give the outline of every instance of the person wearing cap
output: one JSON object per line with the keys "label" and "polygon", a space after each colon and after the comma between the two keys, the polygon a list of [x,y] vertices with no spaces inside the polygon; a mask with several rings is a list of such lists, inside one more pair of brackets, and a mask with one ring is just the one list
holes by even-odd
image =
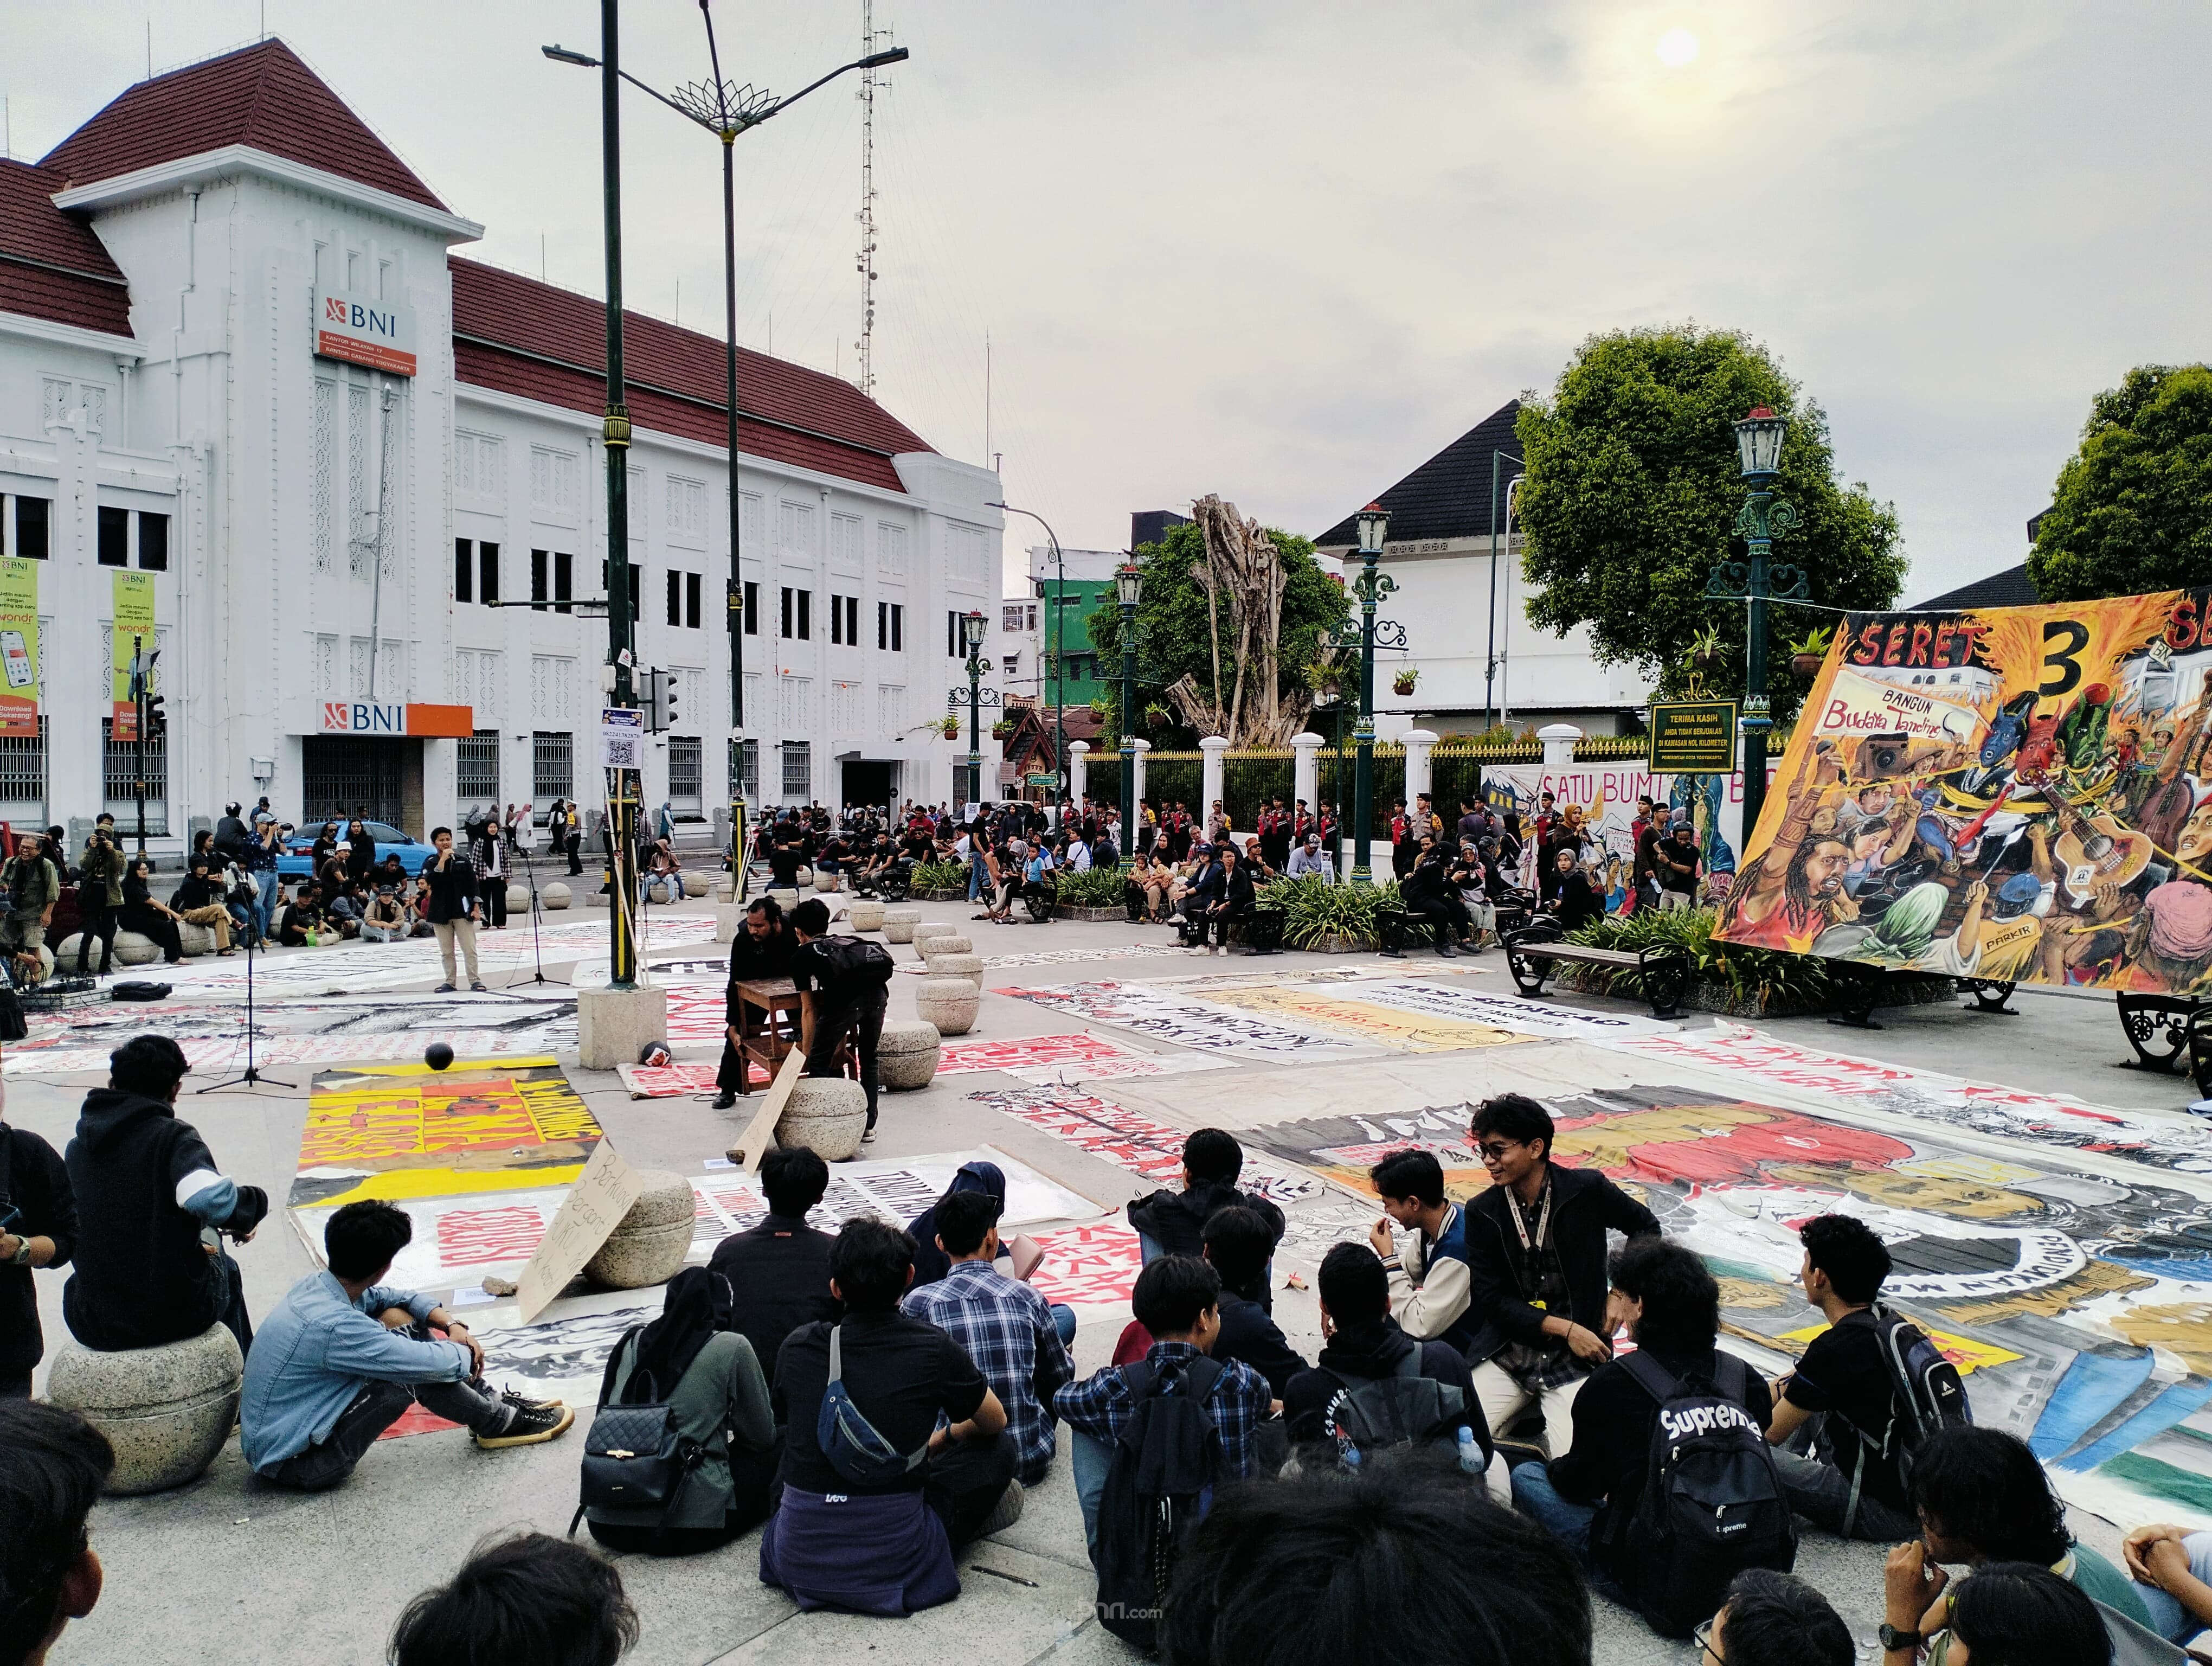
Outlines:
{"label": "person wearing cap", "polygon": [[246,841],[240,864],[257,888],[252,921],[254,940],[265,939],[270,932],[277,898],[279,875],[277,863],[283,849],[278,825],[273,815],[265,807],[256,810],[252,836]]}
{"label": "person wearing cap", "polygon": [[2148,892],[2128,932],[2124,958],[2127,966],[2118,987],[2148,992],[2185,992],[2193,987],[2212,964],[2212,888],[2192,880],[2179,879],[2161,884]]}
{"label": "person wearing cap", "polygon": [[1335,878],[1332,859],[1323,849],[1318,832],[1309,832],[1298,848],[1291,852],[1287,866],[1287,875],[1291,879],[1316,878],[1332,884]]}

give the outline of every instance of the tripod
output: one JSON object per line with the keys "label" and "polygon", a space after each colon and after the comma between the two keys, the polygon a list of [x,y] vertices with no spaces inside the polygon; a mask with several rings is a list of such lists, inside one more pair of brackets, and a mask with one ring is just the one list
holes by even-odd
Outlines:
{"label": "tripod", "polygon": [[249,929],[244,946],[246,973],[246,1061],[242,1076],[211,1084],[195,1091],[202,1094],[240,1085],[295,1088],[296,1085],[263,1076],[256,1066],[254,1052],[256,1034],[254,967],[256,952],[264,943],[257,919]]}
{"label": "tripod", "polygon": [[[541,930],[542,910],[534,871],[534,854],[531,849],[517,845],[525,862],[530,892],[530,909],[533,945],[534,975],[526,982],[540,985],[549,984],[550,981],[543,973]],[[501,988],[511,988],[526,980],[517,978]]]}

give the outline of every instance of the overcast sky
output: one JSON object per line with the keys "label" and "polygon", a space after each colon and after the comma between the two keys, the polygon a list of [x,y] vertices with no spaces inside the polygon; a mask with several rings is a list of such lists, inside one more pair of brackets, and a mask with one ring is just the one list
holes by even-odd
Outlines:
{"label": "overcast sky", "polygon": [[[1185,0],[875,0],[877,23],[912,51],[878,100],[878,397],[943,453],[987,462],[985,337],[991,337],[989,436],[1012,501],[1046,514],[1069,547],[1121,547],[1133,508],[1180,508],[1211,489],[1274,524],[1316,533],[1526,387],[1547,388],[1588,332],[1681,319],[1741,329],[1765,343],[1829,412],[1841,469],[1898,505],[1913,565],[1907,601],[2014,562],[2094,396],[2132,364],[2204,356],[2212,7],[2183,3],[1635,4]],[[475,256],[536,273],[601,291],[596,82],[537,53],[549,39],[596,51],[599,8],[586,0],[384,0],[374,8],[268,0],[265,17],[453,208],[489,227]],[[848,76],[740,140],[740,337],[802,362],[854,374],[860,116]],[[261,24],[258,0],[41,7],[15,0],[0,70],[16,156],[39,156],[146,67],[148,21],[157,70],[252,40]],[[639,95],[624,112],[629,302],[710,330],[721,320],[717,144]],[[860,53],[860,0],[717,0],[732,77],[787,91]],[[704,39],[692,0],[628,0],[623,64],[660,85],[704,75]]]}

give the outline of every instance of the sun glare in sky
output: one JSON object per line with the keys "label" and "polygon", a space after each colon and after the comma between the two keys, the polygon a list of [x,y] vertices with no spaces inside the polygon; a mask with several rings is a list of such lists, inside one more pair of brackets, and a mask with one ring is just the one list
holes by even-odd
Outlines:
{"label": "sun glare in sky", "polygon": [[1697,37],[1687,29],[1675,28],[1664,33],[1656,42],[1656,55],[1662,63],[1670,68],[1680,68],[1687,65],[1698,56],[1699,46]]}

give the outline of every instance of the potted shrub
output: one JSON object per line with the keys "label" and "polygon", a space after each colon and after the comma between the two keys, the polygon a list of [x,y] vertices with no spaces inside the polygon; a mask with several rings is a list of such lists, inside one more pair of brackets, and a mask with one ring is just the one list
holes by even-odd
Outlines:
{"label": "potted shrub", "polygon": [[1833,628],[1825,626],[1814,629],[1803,638],[1790,645],[1792,669],[1797,675],[1809,679],[1817,674],[1824,663],[1833,638]]}
{"label": "potted shrub", "polygon": [[994,739],[1004,741],[1013,734],[1016,726],[1013,719],[1001,718],[993,724],[990,733]]}
{"label": "potted shrub", "polygon": [[1686,656],[1688,662],[1702,670],[1710,668],[1720,660],[1722,649],[1717,628],[1710,626],[1697,632],[1691,640]]}
{"label": "potted shrub", "polygon": [[1407,667],[1400,669],[1394,676],[1392,686],[1395,694],[1401,697],[1411,696],[1414,692],[1419,678],[1418,668]]}
{"label": "potted shrub", "polygon": [[957,716],[949,715],[941,720],[938,726],[944,738],[949,740],[957,740],[960,734],[960,721]]}
{"label": "potted shrub", "polygon": [[1146,727],[1157,731],[1167,728],[1172,723],[1172,714],[1164,703],[1152,702],[1146,705],[1143,715]]}

